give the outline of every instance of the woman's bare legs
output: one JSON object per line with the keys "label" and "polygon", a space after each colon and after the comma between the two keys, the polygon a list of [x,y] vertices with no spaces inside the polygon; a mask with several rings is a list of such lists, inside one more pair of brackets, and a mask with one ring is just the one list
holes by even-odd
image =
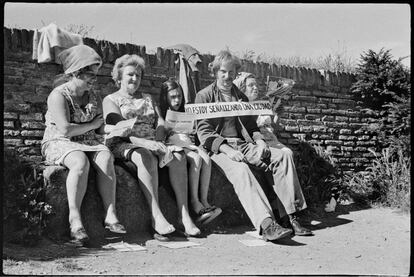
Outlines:
{"label": "woman's bare legs", "polygon": [[199,151],[199,153],[198,153],[202,160],[201,170],[200,177],[200,187],[199,191],[200,197],[200,202],[201,202],[203,206],[207,208],[211,206],[208,201],[208,192],[210,183],[211,175],[211,167],[212,167],[210,158],[207,153],[203,151]]}
{"label": "woman's bare legs", "polygon": [[83,227],[80,211],[82,201],[86,192],[90,165],[88,158],[83,151],[73,151],[66,156],[63,160],[63,165],[66,166],[69,170],[66,181],[66,185],[67,195],[69,210],[69,220],[71,231],[75,231]]}
{"label": "woman's bare legs", "polygon": [[191,206],[194,211],[198,214],[204,207],[199,198],[199,186],[201,166],[203,162],[200,156],[196,152],[186,149],[185,148],[185,152],[188,164],[188,171],[189,189]]}
{"label": "woman's bare legs", "polygon": [[106,215],[104,222],[109,224],[118,223],[119,221],[116,214],[116,176],[114,166],[114,158],[111,152],[105,150],[94,153],[95,152],[86,152],[90,159],[92,165],[96,171],[97,175],[97,187],[102,199]]}
{"label": "woman's bare legs", "polygon": [[140,149],[135,149],[131,156],[131,161],[138,167],[137,173],[138,181],[141,188],[149,204],[151,210],[152,216],[152,221],[153,227],[157,233],[164,235],[171,233],[175,231],[175,229],[165,218],[160,209],[158,199],[158,161],[157,157],[148,150],[144,148],[138,148]]}
{"label": "woman's bare legs", "polygon": [[189,214],[188,209],[188,189],[187,166],[187,161],[184,152],[173,152],[174,158],[168,165],[169,171],[169,179],[175,194],[177,203],[179,218],[178,218],[183,224],[185,231],[188,235],[197,235],[201,232],[193,222]]}

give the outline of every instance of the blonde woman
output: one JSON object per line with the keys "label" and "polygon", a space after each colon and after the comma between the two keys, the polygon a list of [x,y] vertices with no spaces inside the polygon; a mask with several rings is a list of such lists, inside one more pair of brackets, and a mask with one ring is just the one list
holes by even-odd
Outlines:
{"label": "blonde woman", "polygon": [[[132,162],[136,165],[139,183],[149,204],[152,214],[152,226],[154,230],[154,238],[163,241],[169,241],[169,235],[175,231],[175,227],[169,223],[161,212],[158,201],[158,167],[159,159],[169,151],[164,143],[155,140],[157,117],[151,97],[143,97],[138,90],[144,73],[145,65],[144,60],[137,55],[130,55],[126,54],[116,60],[112,72],[113,79],[119,90],[105,97],[103,101],[104,118],[107,124],[114,125],[121,121],[137,117],[137,121],[132,132],[112,141],[109,146],[116,158]],[[179,221],[183,228],[186,235],[191,236],[198,236],[201,232],[193,222],[189,215],[187,199],[188,195],[188,179],[186,166],[187,162],[183,151],[173,151],[173,159],[167,164],[170,182],[176,197]]]}

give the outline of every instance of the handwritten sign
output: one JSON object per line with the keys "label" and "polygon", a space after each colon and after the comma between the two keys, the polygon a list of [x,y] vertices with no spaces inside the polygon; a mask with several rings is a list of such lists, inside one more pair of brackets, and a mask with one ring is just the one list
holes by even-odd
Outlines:
{"label": "handwritten sign", "polygon": [[177,112],[170,110],[167,111],[165,122],[166,120],[166,127],[172,129],[177,132],[182,133],[189,133],[193,129],[194,123],[194,116],[191,114],[181,112]]}
{"label": "handwritten sign", "polygon": [[271,104],[267,101],[254,101],[252,102],[219,102],[211,103],[189,104],[185,104],[185,110],[186,114],[191,114],[195,120],[202,119],[210,118],[227,117],[237,116],[256,115],[273,115]]}
{"label": "handwritten sign", "polygon": [[211,118],[254,115],[273,115],[271,104],[267,101],[254,101],[252,102],[221,102],[211,103],[189,104],[185,104],[185,113],[168,110],[166,116],[166,126],[171,129],[177,132],[189,133],[193,128],[195,120]]}

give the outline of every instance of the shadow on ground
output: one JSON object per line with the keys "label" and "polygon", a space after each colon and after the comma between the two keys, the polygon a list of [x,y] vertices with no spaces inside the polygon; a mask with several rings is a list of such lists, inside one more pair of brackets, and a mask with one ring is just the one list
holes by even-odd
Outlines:
{"label": "shadow on ground", "polygon": [[[10,259],[18,261],[50,261],[64,258],[77,257],[87,255],[94,255],[94,253],[102,253],[106,252],[110,253],[114,250],[108,250],[101,247],[107,244],[119,242],[123,241],[132,244],[137,244],[143,246],[150,240],[153,240],[152,234],[146,232],[136,233],[137,234],[120,235],[108,233],[103,241],[93,241],[86,247],[79,247],[69,242],[59,242],[53,241],[47,238],[43,238],[35,247],[26,247],[17,244],[7,243],[3,243],[3,259]],[[371,208],[367,205],[363,206],[355,204],[337,205],[335,212],[327,213],[323,210],[323,207],[311,207],[304,211],[300,218],[304,226],[314,231],[326,228],[333,228],[337,226],[351,223],[351,220],[340,218],[340,216],[352,212]],[[199,237],[205,238],[213,234],[229,235],[242,234],[255,229],[251,226],[246,226],[229,227],[217,226],[213,223],[201,227],[203,235]],[[277,244],[293,246],[305,245],[296,241],[291,236],[278,241]],[[177,241],[187,241],[188,239],[182,232],[176,231],[170,240]]]}

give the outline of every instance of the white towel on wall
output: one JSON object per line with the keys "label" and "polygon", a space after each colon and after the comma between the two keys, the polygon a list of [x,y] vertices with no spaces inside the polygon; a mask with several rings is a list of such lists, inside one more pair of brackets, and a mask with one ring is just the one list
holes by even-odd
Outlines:
{"label": "white towel on wall", "polygon": [[73,33],[60,29],[56,24],[52,23],[38,30],[34,30],[33,45],[33,51],[32,58],[39,63],[54,62],[59,62],[54,59],[62,51],[73,46],[83,44],[83,40],[81,35]]}

